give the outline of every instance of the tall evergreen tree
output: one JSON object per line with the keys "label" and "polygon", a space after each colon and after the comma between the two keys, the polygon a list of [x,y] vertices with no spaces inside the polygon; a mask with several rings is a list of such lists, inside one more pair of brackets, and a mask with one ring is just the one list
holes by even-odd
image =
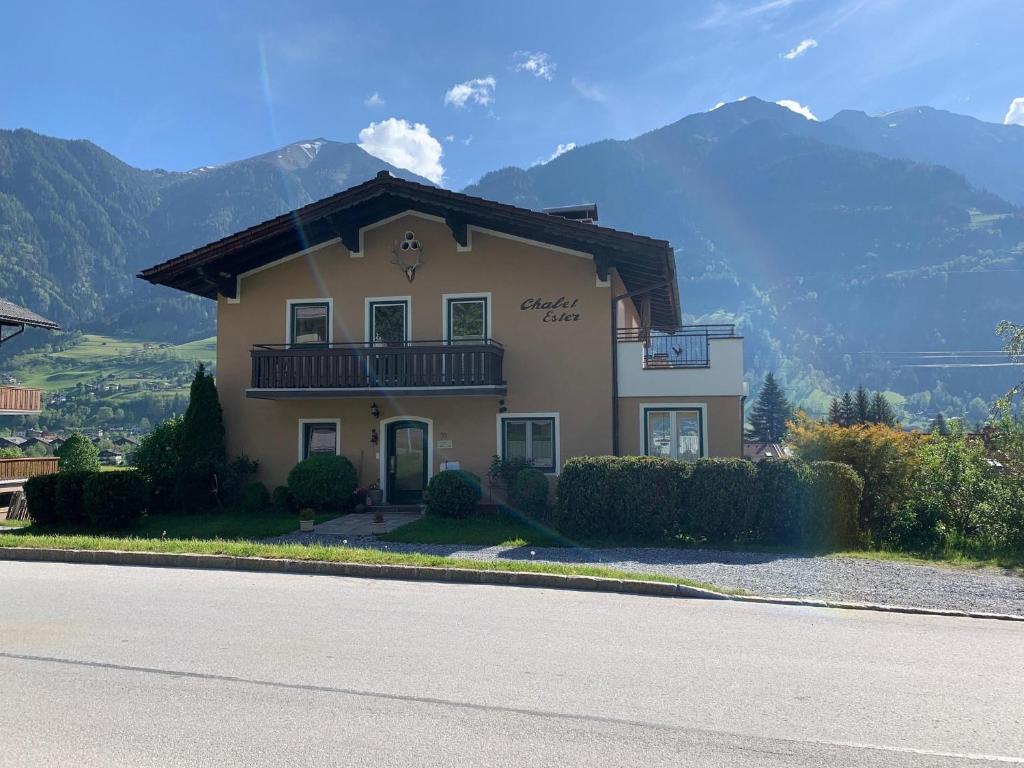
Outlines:
{"label": "tall evergreen tree", "polygon": [[896,413],[887,399],[881,392],[877,392],[872,396],[869,412],[869,419],[871,423],[891,426],[895,426],[897,423]]}
{"label": "tall evergreen tree", "polygon": [[845,392],[840,401],[840,407],[841,425],[846,427],[851,426],[855,423],[855,404],[852,396],[850,392]]}
{"label": "tall evergreen tree", "polygon": [[843,415],[842,408],[839,398],[833,397],[829,407],[829,410],[827,419],[830,424],[839,426],[843,426]]}
{"label": "tall evergreen tree", "polygon": [[854,398],[854,414],[853,423],[858,424],[865,424],[870,422],[870,398],[867,391],[862,384],[857,389]]}
{"label": "tall evergreen tree", "polygon": [[787,423],[792,417],[792,408],[783,390],[770,371],[766,376],[756,401],[752,409],[750,418],[751,426],[747,433],[749,438],[762,442],[775,442],[783,439],[787,432]]}
{"label": "tall evergreen tree", "polygon": [[216,487],[215,473],[226,464],[226,443],[222,409],[213,377],[205,371],[204,365],[200,363],[190,388],[190,400],[180,427],[180,446],[181,468],[179,476],[178,501],[183,507],[197,504],[203,506],[210,502]]}
{"label": "tall evergreen tree", "polygon": [[931,433],[936,433],[945,436],[949,435],[949,427],[942,412],[940,410],[936,415],[931,425]]}

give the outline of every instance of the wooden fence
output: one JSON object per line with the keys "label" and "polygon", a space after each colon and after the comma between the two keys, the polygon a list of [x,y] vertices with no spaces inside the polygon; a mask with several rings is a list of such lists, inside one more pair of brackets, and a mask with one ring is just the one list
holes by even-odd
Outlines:
{"label": "wooden fence", "polygon": [[18,387],[0,386],[0,413],[9,412],[21,412],[38,413],[41,409],[41,390]]}

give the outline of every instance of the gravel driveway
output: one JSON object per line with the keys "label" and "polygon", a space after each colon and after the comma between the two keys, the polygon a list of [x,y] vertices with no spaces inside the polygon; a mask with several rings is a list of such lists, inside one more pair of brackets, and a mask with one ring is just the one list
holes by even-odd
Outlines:
{"label": "gravel driveway", "polygon": [[812,557],[763,553],[663,548],[613,548],[601,549],[526,547],[518,548],[386,543],[371,537],[343,537],[293,533],[267,541],[309,543],[375,548],[389,551],[419,553],[488,560],[504,559],[577,564],[595,564],[632,572],[653,573],[745,590],[756,595],[779,597],[809,597],[833,600],[1024,615],[1024,577],[995,569],[971,569],[841,557]]}

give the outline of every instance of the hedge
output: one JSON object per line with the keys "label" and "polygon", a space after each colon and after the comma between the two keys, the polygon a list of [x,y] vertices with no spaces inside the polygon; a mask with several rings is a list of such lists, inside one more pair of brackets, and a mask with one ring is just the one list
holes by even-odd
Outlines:
{"label": "hedge", "polygon": [[85,481],[95,473],[88,472],[65,472],[61,471],[58,475],[55,498],[57,515],[61,524],[69,526],[80,526],[86,522],[86,515],[83,503],[83,493]]}
{"label": "hedge", "polygon": [[426,504],[428,513],[444,517],[465,518],[473,514],[482,496],[479,478],[467,472],[458,470],[444,470],[431,477],[426,490]]}
{"label": "hedge", "polygon": [[299,508],[312,508],[318,512],[340,510],[349,499],[357,486],[357,474],[354,466],[347,458],[333,454],[322,454],[312,456],[298,463],[289,474],[287,484]]}
{"label": "hedge", "polygon": [[141,517],[146,508],[148,486],[138,471],[125,471],[89,474],[85,479],[82,489],[82,505],[86,518],[93,529],[100,530],[113,530],[126,528]]}
{"label": "hedge", "polygon": [[60,522],[56,502],[56,488],[59,474],[52,474],[35,476],[28,479],[24,485],[24,491],[27,503],[29,516],[34,524],[40,526],[53,526]]}
{"label": "hedge", "polygon": [[578,457],[565,462],[558,484],[555,525],[563,534],[588,538],[613,538],[657,541],[676,536],[711,543],[746,542],[815,546],[849,545],[859,542],[858,512],[864,483],[852,468],[832,462],[816,462],[810,465],[798,460],[768,460],[757,465],[741,459],[703,459],[691,464],[654,457]]}

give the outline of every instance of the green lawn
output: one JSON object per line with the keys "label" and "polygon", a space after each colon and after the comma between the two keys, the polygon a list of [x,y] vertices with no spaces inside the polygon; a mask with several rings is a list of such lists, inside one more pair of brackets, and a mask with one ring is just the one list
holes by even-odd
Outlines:
{"label": "green lawn", "polygon": [[498,515],[481,515],[463,519],[456,519],[426,515],[389,533],[377,537],[386,541],[427,544],[460,544],[490,546],[562,546],[565,542],[556,532],[525,522]]}
{"label": "green lawn", "polygon": [[[155,514],[145,516],[121,535],[111,534],[106,538],[173,539],[200,539],[249,540],[277,536],[296,531],[299,525],[297,516],[278,512],[267,512],[255,515],[240,513],[216,513],[193,515]],[[10,534],[18,536],[55,535],[83,535],[84,531],[39,529],[33,526],[27,526]],[[323,522],[337,516],[333,514],[318,516],[316,522]]]}
{"label": "green lawn", "polygon": [[431,567],[547,573],[601,577],[635,581],[655,581],[693,586],[740,595],[740,590],[725,589],[689,580],[656,575],[627,572],[598,566],[543,563],[514,560],[466,560],[433,555],[409,554],[346,547],[292,544],[274,545],[245,541],[122,538],[105,536],[69,535],[31,535],[22,532],[0,533],[0,548],[54,548],[63,549],[210,554],[310,561],[405,565]]}

